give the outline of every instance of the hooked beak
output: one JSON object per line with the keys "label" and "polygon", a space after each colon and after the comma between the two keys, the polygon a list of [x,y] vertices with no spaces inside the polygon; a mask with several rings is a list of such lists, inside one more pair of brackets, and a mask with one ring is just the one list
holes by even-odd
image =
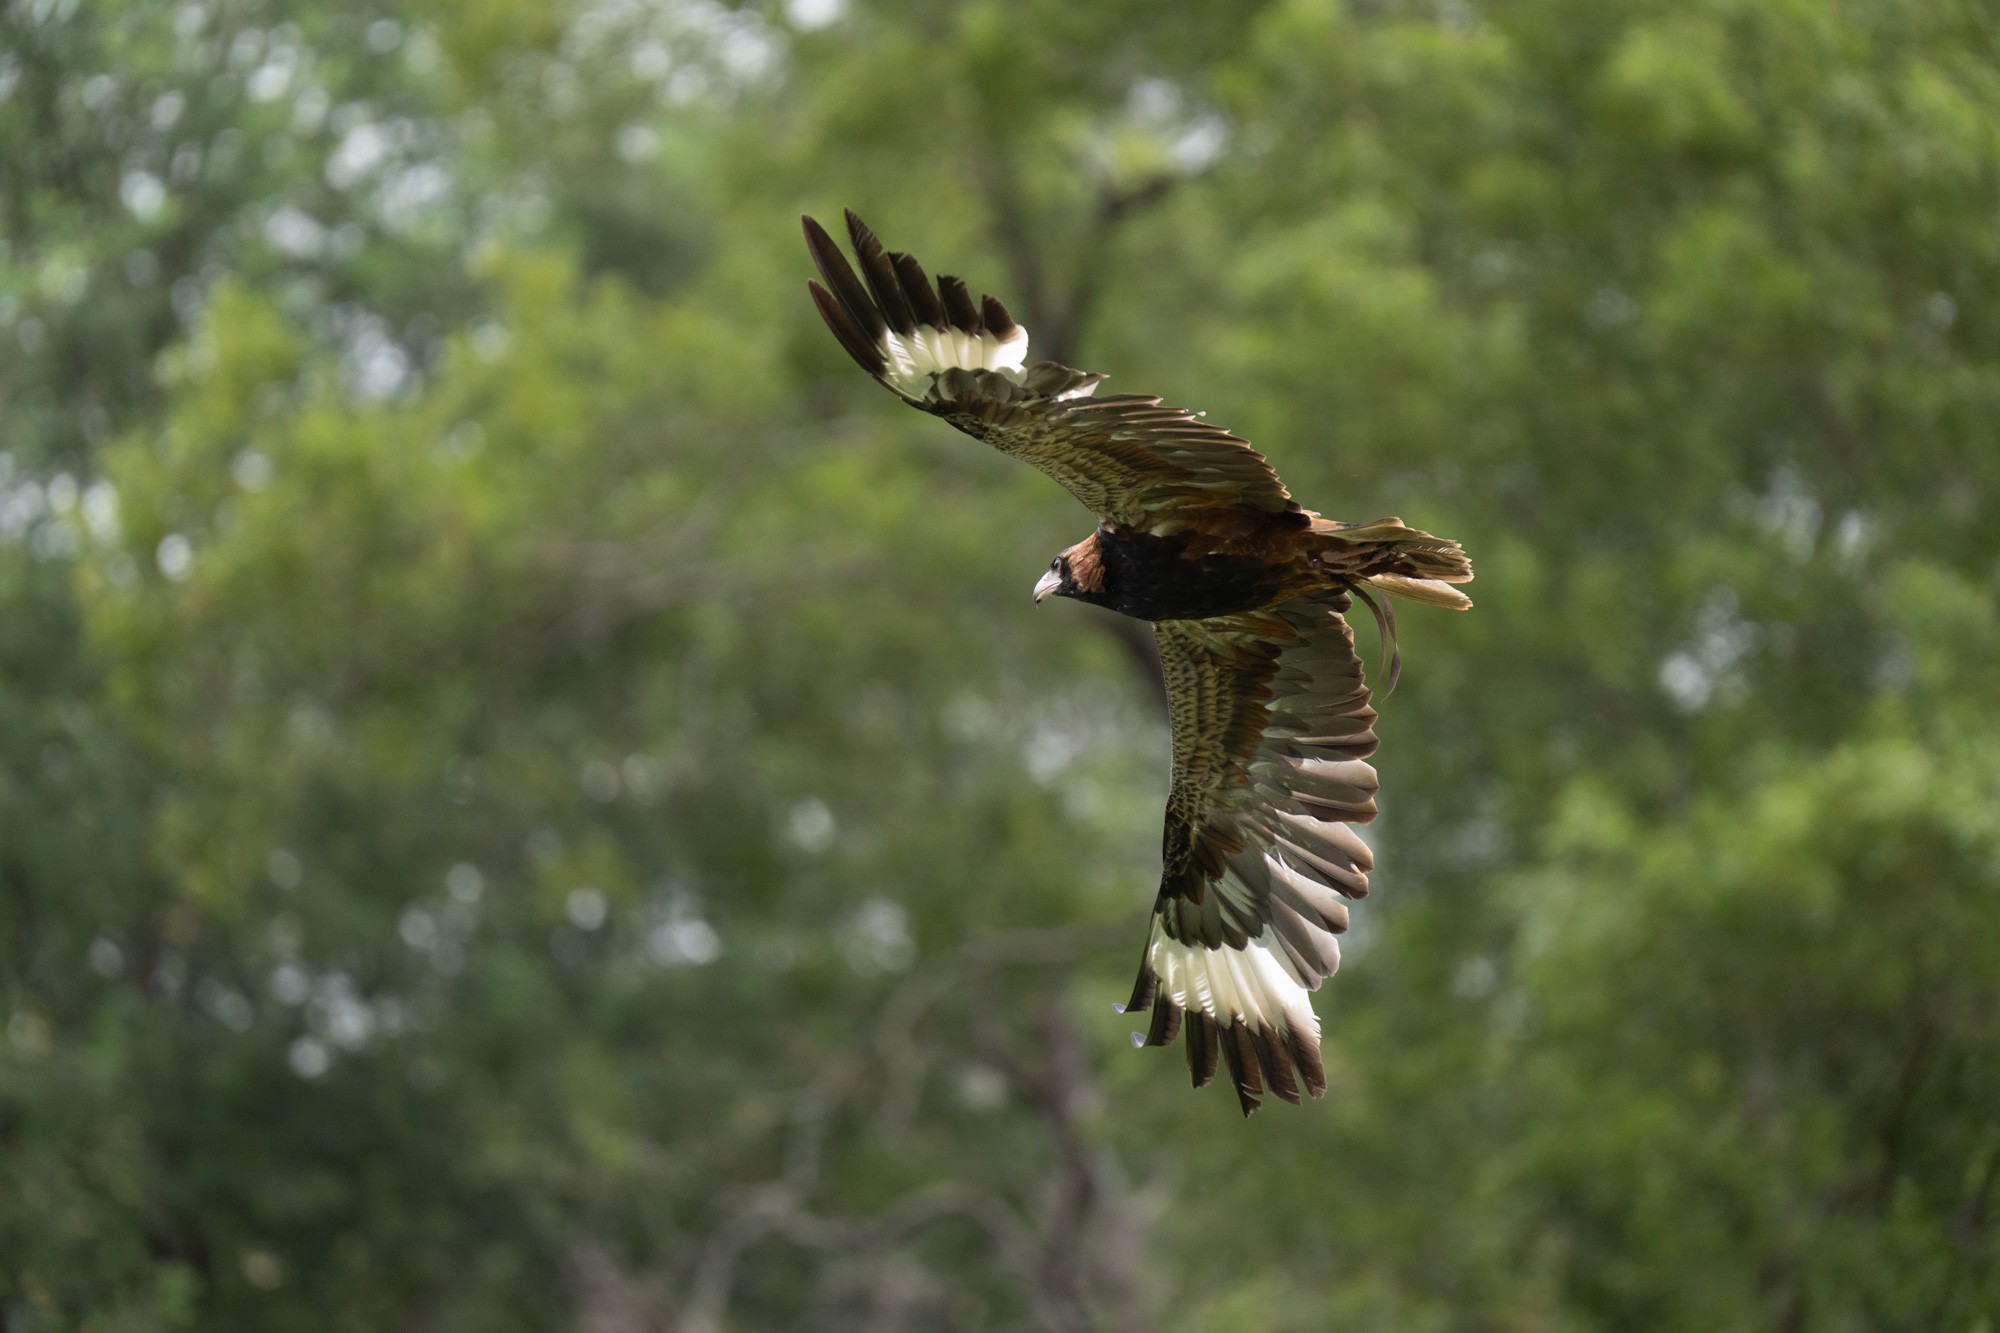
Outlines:
{"label": "hooked beak", "polygon": [[1050,595],[1055,593],[1060,583],[1060,579],[1057,573],[1052,569],[1044,574],[1035,586],[1033,595],[1034,601],[1037,606]]}

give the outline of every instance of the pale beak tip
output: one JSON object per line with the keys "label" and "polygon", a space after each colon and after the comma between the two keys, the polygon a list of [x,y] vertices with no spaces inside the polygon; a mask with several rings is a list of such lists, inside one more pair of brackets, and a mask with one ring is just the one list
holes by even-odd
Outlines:
{"label": "pale beak tip", "polygon": [[1051,570],[1043,575],[1035,586],[1033,597],[1034,603],[1038,605],[1057,590],[1060,580],[1055,571]]}

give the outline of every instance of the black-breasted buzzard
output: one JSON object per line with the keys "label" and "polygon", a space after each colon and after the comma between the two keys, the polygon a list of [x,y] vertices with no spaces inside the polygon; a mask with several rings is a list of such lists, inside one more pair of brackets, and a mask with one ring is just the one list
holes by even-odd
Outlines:
{"label": "black-breasted buzzard", "polygon": [[1472,604],[1455,586],[1473,577],[1460,546],[1390,519],[1347,525],[1299,507],[1263,457],[1243,440],[1153,396],[1093,394],[1102,377],[1050,362],[1026,364],[1027,334],[990,295],[975,303],[959,278],[931,279],[910,255],[887,251],[850,211],[846,219],[861,275],[813,218],[802,221],[821,280],[808,285],[823,319],[853,359],[898,397],[1050,475],[1099,518],[1095,532],[1056,556],[1034,590],[1037,602],[1054,593],[1154,622],[1171,716],[1173,772],[1165,819],[1162,879],[1146,950],[1127,1010],[1152,1009],[1143,1045],[1166,1045],[1185,1026],[1187,1058],[1197,1087],[1225,1063],[1247,1115],[1265,1089],[1289,1101],[1325,1091],[1317,1023],[1307,995],[1337,969],[1348,900],[1364,897],[1373,853],[1353,827],[1375,817],[1375,713],[1345,613],[1358,594],[1393,628],[1374,592],[1461,610]]}

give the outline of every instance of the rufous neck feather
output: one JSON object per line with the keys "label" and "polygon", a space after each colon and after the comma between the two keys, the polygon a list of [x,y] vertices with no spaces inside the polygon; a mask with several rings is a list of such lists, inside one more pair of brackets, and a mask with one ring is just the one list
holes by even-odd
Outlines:
{"label": "rufous neck feather", "polygon": [[1093,593],[1103,592],[1104,583],[1104,570],[1097,535],[1093,534],[1064,552],[1071,580],[1082,590]]}

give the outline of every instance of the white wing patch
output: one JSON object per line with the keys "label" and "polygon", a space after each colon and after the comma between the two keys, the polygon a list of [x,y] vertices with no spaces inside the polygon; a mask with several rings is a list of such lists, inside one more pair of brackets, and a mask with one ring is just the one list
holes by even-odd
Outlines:
{"label": "white wing patch", "polygon": [[[1226,1030],[1239,1018],[1252,1030],[1294,1031],[1316,1048],[1320,1029],[1308,997],[1308,987],[1281,952],[1271,949],[1265,932],[1251,939],[1243,950],[1183,944],[1168,937],[1155,924],[1146,957],[1164,995],[1183,1011],[1203,1013]],[[1338,958],[1338,944],[1328,937],[1335,966]]]}
{"label": "white wing patch", "polygon": [[949,369],[988,370],[1019,373],[1025,364],[1029,338],[1026,329],[1016,324],[1002,340],[989,331],[974,335],[955,328],[940,329],[921,323],[912,334],[899,334],[891,328],[877,338],[888,363],[885,374],[902,392],[919,395],[930,388],[930,376]]}

